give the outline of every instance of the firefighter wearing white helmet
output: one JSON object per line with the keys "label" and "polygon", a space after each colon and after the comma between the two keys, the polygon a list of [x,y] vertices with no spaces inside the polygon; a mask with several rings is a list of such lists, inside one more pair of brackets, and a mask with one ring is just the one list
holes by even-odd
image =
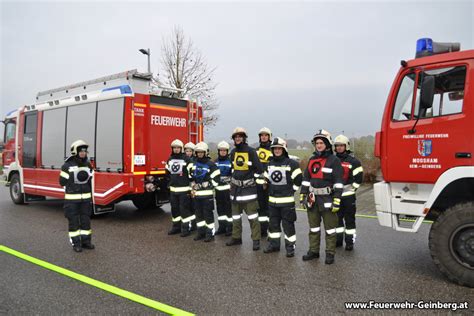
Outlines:
{"label": "firefighter wearing white helmet", "polygon": [[247,214],[251,229],[251,237],[253,241],[253,251],[260,250],[260,239],[261,237],[260,224],[258,220],[258,208],[256,180],[263,178],[263,169],[255,149],[251,147],[247,144],[247,134],[244,128],[238,127],[232,132],[232,137],[235,147],[231,152],[230,157],[232,164],[232,171],[230,195],[231,197],[233,222],[232,239],[225,245],[230,246],[242,244],[242,213],[244,210]]}
{"label": "firefighter wearing white helmet", "polygon": [[308,207],[309,237],[309,242],[310,246],[307,254],[302,257],[304,261],[319,258],[321,226],[321,219],[323,219],[326,236],[326,258],[325,263],[330,264],[334,263],[334,259],[336,246],[336,230],[338,223],[338,218],[337,213],[340,207],[340,200],[343,189],[343,171],[340,160],[333,154],[332,147],[332,141],[330,133],[324,130],[320,130],[312,137],[312,142],[315,147],[315,151],[309,161],[307,166],[304,171],[301,192],[301,201],[304,207]]}
{"label": "firefighter wearing white helmet", "polygon": [[335,139],[334,144],[337,157],[340,158],[343,169],[343,181],[344,187],[341,200],[341,207],[339,213],[338,211],[339,223],[336,230],[337,236],[336,248],[343,245],[343,240],[345,240],[345,249],[349,251],[353,250],[356,237],[356,225],[355,221],[356,207],[356,191],[362,183],[363,179],[363,169],[359,160],[352,155],[349,139],[344,135],[338,135]]}
{"label": "firefighter wearing white helmet", "polygon": [[[269,219],[268,206],[268,192],[267,187],[263,179],[257,179],[257,184],[258,202],[259,206],[258,211],[259,216],[258,219],[260,223],[261,227],[261,236],[263,237],[267,236],[268,232]],[[270,129],[266,127],[262,127],[258,133],[259,139],[259,147],[257,148],[257,152],[259,159],[262,164],[264,171],[266,171],[268,166],[269,160],[272,155],[272,152],[270,148],[271,143],[272,133]]]}
{"label": "firefighter wearing white helmet", "polygon": [[192,160],[194,159],[194,154],[195,144],[191,142],[189,142],[184,145],[184,151],[187,156]]}
{"label": "firefighter wearing white helmet", "polygon": [[194,216],[191,211],[191,202],[190,193],[191,189],[190,184],[189,173],[192,166],[192,162],[183,152],[183,141],[176,139],[171,142],[171,147],[172,151],[165,168],[169,178],[170,198],[172,221],[172,226],[168,233],[170,235],[181,233],[182,238],[190,235],[191,223],[194,218]]}
{"label": "firefighter wearing white helmet", "polygon": [[232,233],[232,216],[230,194],[230,186],[232,165],[229,156],[230,145],[225,141],[220,141],[217,146],[218,151],[215,163],[220,171],[220,183],[215,189],[216,209],[217,207],[218,221],[219,227],[215,235],[224,234],[229,237]]}
{"label": "firefighter wearing white helmet", "polygon": [[293,257],[295,252],[296,233],[295,228],[296,215],[294,194],[300,188],[302,181],[302,172],[297,161],[289,159],[286,141],[278,137],[273,140],[271,145],[272,157],[269,162],[267,171],[265,171],[265,179],[268,184],[270,225],[269,226],[269,242],[264,252],[268,253],[280,251],[281,230],[280,223],[283,227],[286,252],[286,257]]}
{"label": "firefighter wearing white helmet", "polygon": [[67,158],[61,169],[59,180],[60,185],[65,188],[65,199],[64,206],[65,216],[68,220],[69,226],[69,238],[75,252],[81,252],[83,248],[88,249],[93,249],[95,248],[91,241],[91,226],[90,219],[92,207],[92,186],[93,168],[87,156],[89,146],[84,140],[77,140],[71,144],[70,150],[71,156]]}
{"label": "firefighter wearing white helmet", "polygon": [[195,147],[195,161],[191,169],[190,178],[191,176],[192,195],[194,199],[196,215],[197,234],[194,240],[200,240],[204,239],[204,242],[209,242],[213,240],[215,232],[214,213],[214,188],[218,186],[220,181],[220,171],[215,164],[209,157],[209,149],[207,144],[203,142],[199,142]]}

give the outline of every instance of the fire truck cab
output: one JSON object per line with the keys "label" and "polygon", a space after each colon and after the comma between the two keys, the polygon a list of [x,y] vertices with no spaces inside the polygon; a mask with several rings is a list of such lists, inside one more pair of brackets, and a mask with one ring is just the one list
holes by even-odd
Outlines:
{"label": "fire truck cab", "polygon": [[159,88],[152,84],[151,74],[138,73],[135,69],[118,74],[38,93],[35,104],[24,106],[7,114],[4,121],[5,127],[3,161],[5,178],[10,188],[10,194],[14,203],[21,204],[32,201],[43,200],[47,197],[64,199],[64,190],[58,182],[61,166],[70,153],[69,145],[80,138],[89,144],[89,158],[94,167],[93,189],[94,213],[114,211],[114,204],[124,200],[131,200],[139,208],[149,208],[159,206],[168,201],[168,194],[165,164],[171,152],[170,144],[172,140],[177,138],[185,142],[197,142],[203,140],[202,117],[202,107],[196,102],[182,98],[178,90]]}
{"label": "fire truck cab", "polygon": [[417,232],[425,218],[433,221],[429,236],[429,246],[433,260],[440,270],[452,281],[465,286],[474,287],[474,161],[472,156],[474,149],[474,50],[460,51],[459,43],[437,43],[427,38],[418,40],[415,60],[401,61],[401,67],[394,81],[386,104],[380,131],[376,133],[375,155],[380,158],[384,182],[375,183],[374,191],[377,214],[380,225],[390,227],[401,232]]}

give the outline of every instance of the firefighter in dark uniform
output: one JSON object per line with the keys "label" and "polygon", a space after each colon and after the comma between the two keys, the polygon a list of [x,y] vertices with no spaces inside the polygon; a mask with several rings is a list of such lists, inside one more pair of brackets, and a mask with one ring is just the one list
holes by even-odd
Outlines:
{"label": "firefighter in dark uniform", "polygon": [[230,195],[230,185],[232,166],[229,156],[230,145],[226,141],[222,141],[217,145],[218,152],[218,156],[215,162],[220,171],[220,178],[221,182],[215,188],[215,196],[219,227],[215,235],[224,234],[229,237],[232,233],[232,215]]}
{"label": "firefighter in dark uniform", "polygon": [[236,147],[231,151],[230,158],[232,165],[231,191],[230,191],[232,207],[233,226],[232,233],[232,239],[225,245],[230,246],[242,244],[242,213],[244,210],[247,214],[251,230],[251,237],[253,241],[253,250],[256,251],[260,249],[260,241],[261,235],[260,226],[257,209],[258,209],[256,179],[263,179],[263,169],[255,150],[247,144],[247,134],[244,128],[236,127],[233,132],[232,138]]}
{"label": "firefighter in dark uniform", "polygon": [[336,246],[340,248],[343,244],[343,240],[345,240],[345,250],[351,251],[353,249],[356,237],[356,225],[355,221],[356,207],[356,191],[362,183],[363,179],[363,169],[360,161],[351,154],[350,141],[345,135],[340,135],[335,138],[335,149],[337,157],[340,159],[343,169],[343,180],[344,187],[341,200],[341,207],[338,213],[339,223],[336,230],[337,236],[337,241]]}
{"label": "firefighter in dark uniform", "polygon": [[82,140],[78,140],[73,142],[70,148],[71,157],[67,158],[61,169],[59,180],[60,185],[65,187],[65,199],[64,206],[65,216],[68,220],[69,226],[69,237],[74,251],[81,252],[83,248],[88,249],[94,249],[95,247],[91,242],[91,226],[90,219],[92,207],[92,185],[93,169],[91,164],[88,159],[87,154],[88,145]]}
{"label": "firefighter in dark uniform", "polygon": [[340,200],[343,189],[343,171],[340,160],[332,153],[332,142],[330,134],[324,130],[319,130],[313,137],[312,143],[315,147],[315,151],[313,155],[309,160],[308,165],[304,171],[301,193],[301,200],[303,207],[308,207],[308,220],[310,228],[309,235],[309,240],[310,248],[306,255],[302,256],[304,261],[311,260],[319,257],[320,243],[321,217],[323,221],[326,235],[326,257],[325,264],[333,264],[336,246],[336,228],[338,224],[338,218],[337,213],[340,207]]}
{"label": "firefighter in dark uniform", "polygon": [[208,145],[203,142],[199,142],[195,148],[195,153],[196,157],[190,173],[192,182],[191,181],[192,191],[191,195],[194,197],[194,201],[196,208],[196,216],[197,234],[194,240],[200,240],[204,239],[204,242],[209,242],[214,240],[215,229],[214,216],[214,188],[218,186],[220,181],[220,171],[208,155],[209,154]]}
{"label": "firefighter in dark uniform", "polygon": [[282,138],[275,138],[271,145],[273,157],[269,161],[268,168],[265,172],[265,178],[269,185],[268,189],[269,195],[269,212],[270,216],[269,235],[269,242],[264,252],[268,253],[280,251],[280,246],[281,232],[280,223],[282,223],[285,239],[286,257],[293,257],[295,252],[296,233],[295,228],[296,215],[294,194],[300,188],[302,181],[302,172],[297,162],[289,158],[286,143]]}
{"label": "firefighter in dark uniform", "polygon": [[191,222],[194,218],[190,208],[191,199],[190,194],[191,189],[190,185],[189,172],[192,166],[192,162],[183,152],[183,142],[175,138],[171,144],[172,153],[166,164],[166,170],[169,178],[170,192],[170,199],[172,219],[172,226],[167,235],[172,235],[180,233],[182,237],[190,236]]}
{"label": "firefighter in dark uniform", "polygon": [[[193,164],[195,159],[194,152],[195,144],[191,142],[189,142],[184,145],[184,151],[186,155],[191,161]],[[190,210],[192,214],[191,227],[191,231],[197,230],[196,229],[195,212],[194,199],[191,198],[190,203]]]}
{"label": "firefighter in dark uniform", "polygon": [[[258,212],[259,216],[258,219],[260,223],[261,229],[261,236],[263,237],[267,236],[268,232],[269,221],[268,204],[268,189],[263,179],[257,179],[257,183],[258,203],[259,207]],[[270,149],[271,141],[272,134],[270,129],[264,126],[259,132],[259,140],[260,144],[258,148],[257,147],[257,152],[259,159],[262,164],[263,170],[266,171],[272,152]]]}

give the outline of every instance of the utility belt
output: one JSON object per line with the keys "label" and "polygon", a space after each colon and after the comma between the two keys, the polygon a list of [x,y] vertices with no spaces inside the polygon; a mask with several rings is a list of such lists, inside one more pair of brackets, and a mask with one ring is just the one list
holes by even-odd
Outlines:
{"label": "utility belt", "polygon": [[315,188],[311,186],[310,185],[309,191],[315,195],[328,195],[332,194],[332,189],[329,187],[319,188]]}
{"label": "utility belt", "polygon": [[201,183],[196,183],[192,184],[192,189],[196,191],[196,190],[211,189],[212,187],[212,185],[210,181],[206,181]]}
{"label": "utility belt", "polygon": [[233,178],[231,179],[231,183],[235,185],[236,186],[243,188],[255,186],[256,184],[255,179],[241,180],[237,180]]}
{"label": "utility belt", "polygon": [[220,178],[222,183],[229,184],[231,181],[231,176],[221,176]]}

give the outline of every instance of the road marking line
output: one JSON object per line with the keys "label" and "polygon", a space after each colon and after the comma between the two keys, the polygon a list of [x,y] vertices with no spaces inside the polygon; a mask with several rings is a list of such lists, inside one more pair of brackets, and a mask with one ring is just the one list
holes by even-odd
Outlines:
{"label": "road marking line", "polygon": [[142,296],[119,288],[105,283],[66,269],[47,262],[22,253],[2,245],[0,245],[0,250],[6,253],[24,260],[47,269],[79,281],[116,295],[130,300],[171,315],[177,315],[181,316],[190,315],[195,315],[191,313],[157,301],[152,300]]}
{"label": "road marking line", "polygon": [[[355,216],[360,218],[364,218],[377,219],[378,217],[374,215],[356,214]],[[403,219],[403,218],[399,220],[405,222],[415,222],[415,220],[411,219]],[[296,208],[297,211],[307,212],[307,210],[302,208]],[[432,224],[433,222],[434,221],[424,220],[423,223],[428,224]]]}

